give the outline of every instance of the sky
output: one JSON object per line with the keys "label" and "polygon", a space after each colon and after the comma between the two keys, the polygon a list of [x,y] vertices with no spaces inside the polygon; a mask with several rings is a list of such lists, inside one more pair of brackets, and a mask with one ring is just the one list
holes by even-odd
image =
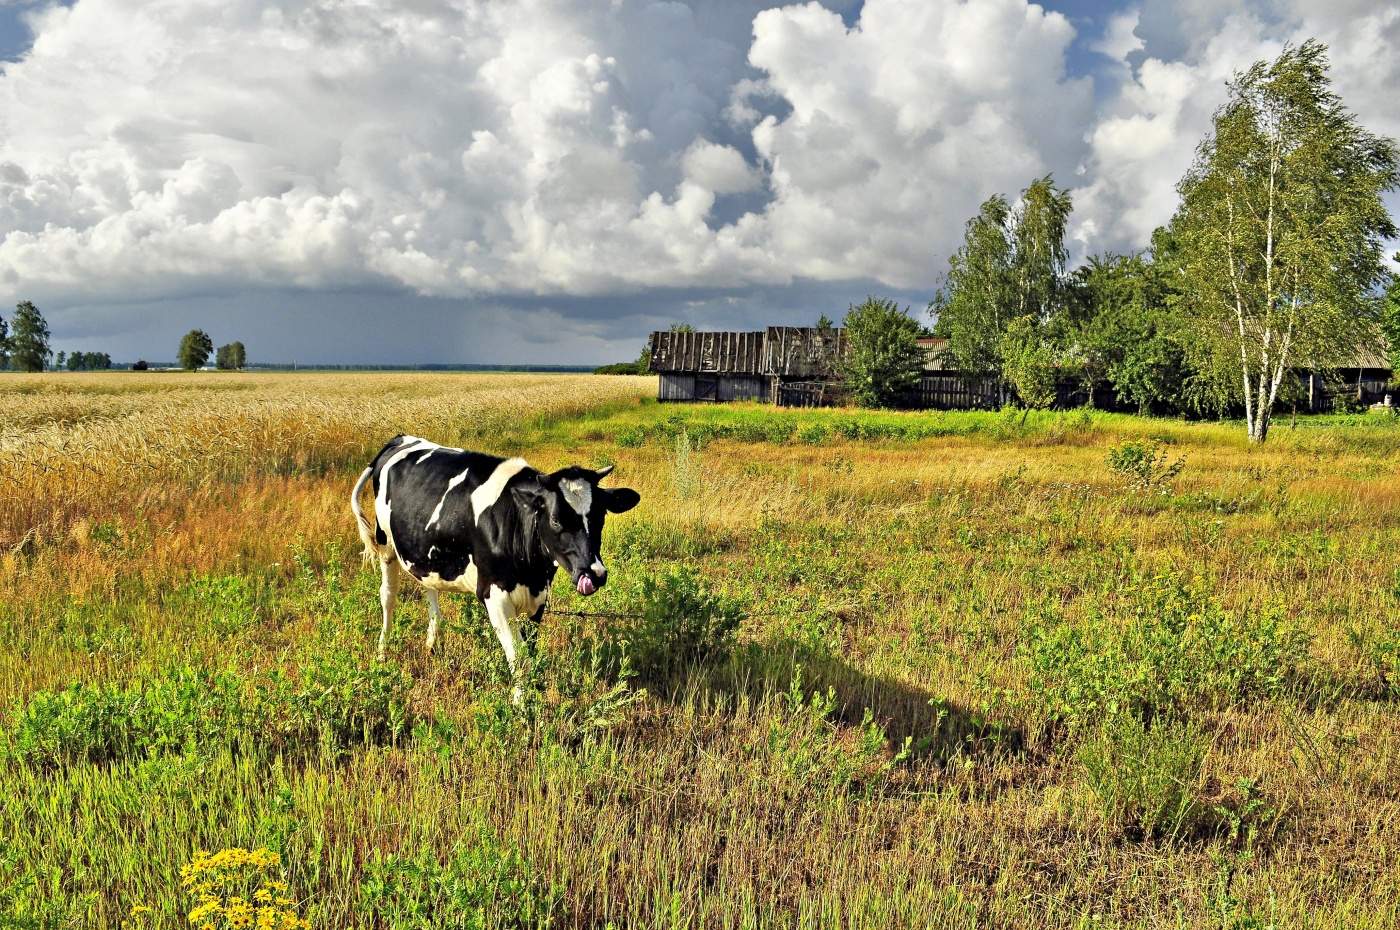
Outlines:
{"label": "sky", "polygon": [[724,330],[837,318],[868,293],[895,298],[922,314],[979,203],[992,193],[1015,194],[1046,172],[1071,191],[1073,256],[1139,249],[1176,208],[1175,189],[1236,71],[1310,36],[1329,43],[1336,89],[1369,130],[1400,138],[1400,4],[1358,0],[1143,0],[1113,4],[1071,0],[828,0],[787,6],[737,0],[0,0],[0,316],[17,300],[34,299],[50,322],[55,349],[105,351],[117,359],[171,359],[181,333],[199,326],[218,343],[241,339],[252,362],[594,364],[636,357],[648,331],[679,321]]}

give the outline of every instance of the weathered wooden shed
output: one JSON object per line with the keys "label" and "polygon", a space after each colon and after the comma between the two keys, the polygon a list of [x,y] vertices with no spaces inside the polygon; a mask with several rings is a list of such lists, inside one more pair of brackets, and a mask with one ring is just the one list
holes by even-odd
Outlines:
{"label": "weathered wooden shed", "polygon": [[[820,406],[843,402],[846,395],[840,371],[850,347],[844,328],[770,326],[761,331],[681,332],[652,333],[650,369],[659,375],[659,401],[706,401],[759,400],[787,406]],[[918,340],[925,353],[925,374],[910,396],[910,406],[951,409],[998,406],[997,384],[986,378],[969,378],[950,368],[945,339],[925,337]]]}
{"label": "weathered wooden shed", "polygon": [[763,371],[764,332],[717,331],[713,332],[657,332],[652,334],[650,368],[659,375],[659,401],[705,401],[768,400],[768,378]]}

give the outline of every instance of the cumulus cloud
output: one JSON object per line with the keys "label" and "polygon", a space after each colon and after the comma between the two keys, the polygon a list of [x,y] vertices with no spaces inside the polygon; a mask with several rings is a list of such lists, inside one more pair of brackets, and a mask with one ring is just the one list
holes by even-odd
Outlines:
{"label": "cumulus cloud", "polygon": [[84,0],[28,12],[36,37],[31,51],[0,73],[0,281],[27,295],[90,303],[239,288],[395,288],[432,296],[539,300],[786,286],[795,280],[879,282],[897,288],[930,288],[981,199],[993,192],[1013,193],[1045,171],[1078,186],[1075,234],[1084,250],[1138,246],[1171,212],[1179,179],[1232,70],[1275,51],[1285,39],[1313,34],[1333,43],[1339,87],[1373,128],[1395,134],[1399,11],[1354,0],[1322,7],[1299,0],[1269,0],[1245,11],[1217,0],[1149,0],[1108,20],[1093,47],[1122,63],[1107,95],[1065,68],[1076,31],[1064,17],[1025,0],[875,0],[771,6],[758,0],[622,0],[609,4],[547,0]]}
{"label": "cumulus cloud", "polygon": [[[1322,4],[1298,0],[1269,0],[1248,6],[1211,0],[1146,0],[1133,30],[1134,46],[1111,26],[1100,50],[1118,49],[1126,77],[1102,109],[1090,132],[1091,152],[1086,164],[1086,181],[1076,193],[1076,218],[1073,233],[1083,251],[1145,247],[1152,230],[1170,219],[1177,203],[1175,185],[1189,166],[1196,146],[1210,131],[1213,112],[1226,100],[1228,79],[1254,61],[1275,57],[1285,45],[1316,37],[1329,45],[1335,89],[1370,131],[1400,138],[1400,109],[1394,104],[1400,76],[1400,7],[1373,4],[1359,0]],[[1392,212],[1400,207],[1400,197],[1391,196]]]}

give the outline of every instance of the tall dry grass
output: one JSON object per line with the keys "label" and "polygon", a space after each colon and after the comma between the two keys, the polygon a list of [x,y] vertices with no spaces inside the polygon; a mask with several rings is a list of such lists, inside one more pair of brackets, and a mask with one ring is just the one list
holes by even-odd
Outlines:
{"label": "tall dry grass", "polygon": [[63,536],[77,519],[101,520],[115,512],[155,506],[200,487],[264,477],[321,474],[362,460],[396,432],[421,433],[449,445],[479,441],[498,448],[549,422],[602,407],[635,404],[650,392],[654,382],[649,378],[503,374],[116,374],[13,376],[0,381],[0,551],[28,538]]}

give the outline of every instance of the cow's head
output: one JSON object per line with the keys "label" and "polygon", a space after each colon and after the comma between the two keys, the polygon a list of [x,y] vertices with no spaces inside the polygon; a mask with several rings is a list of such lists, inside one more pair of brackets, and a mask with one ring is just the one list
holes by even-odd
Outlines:
{"label": "cow's head", "polygon": [[576,466],[571,466],[552,473],[540,475],[537,481],[512,486],[518,502],[532,512],[537,535],[545,550],[569,575],[579,593],[588,596],[606,583],[607,571],[600,556],[603,527],[607,513],[623,513],[635,507],[640,499],[637,492],[628,488],[604,488],[598,483],[612,471],[612,465],[596,471]]}

